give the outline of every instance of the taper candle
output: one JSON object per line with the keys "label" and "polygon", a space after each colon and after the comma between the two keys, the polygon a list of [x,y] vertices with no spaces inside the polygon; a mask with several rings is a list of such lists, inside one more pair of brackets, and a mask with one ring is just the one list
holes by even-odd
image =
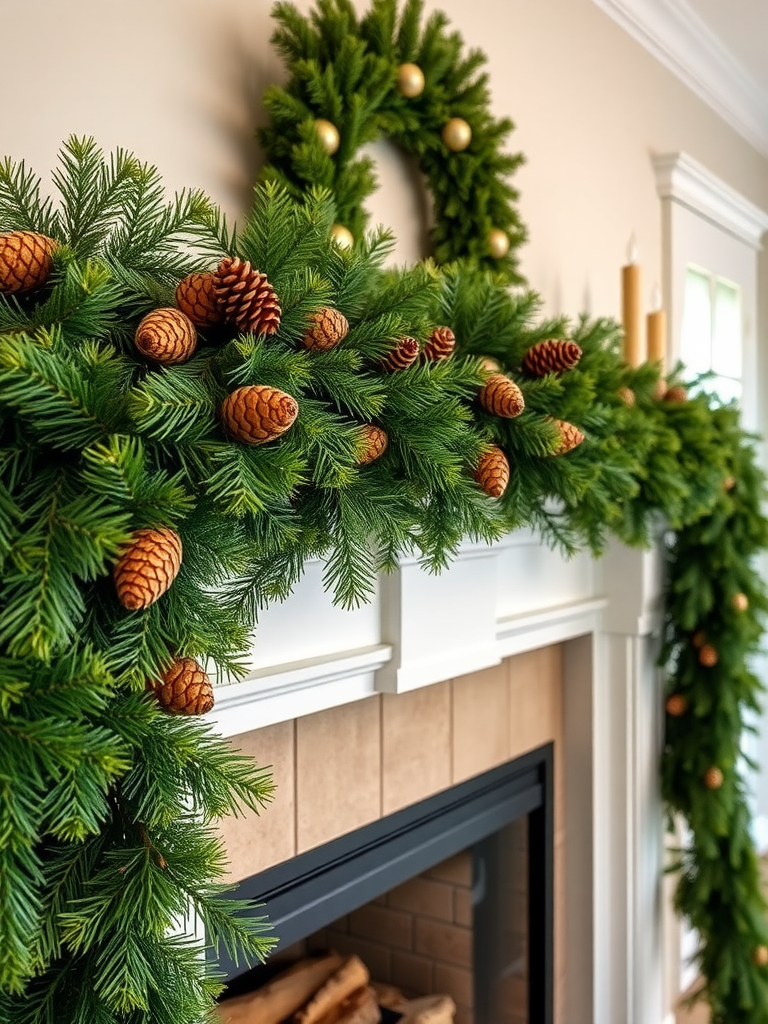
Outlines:
{"label": "taper candle", "polygon": [[632,367],[638,367],[644,360],[644,346],[643,342],[640,293],[641,287],[641,276],[640,267],[637,261],[637,248],[633,234],[628,247],[628,263],[622,267],[622,319],[624,334],[624,359]]}
{"label": "taper candle", "polygon": [[652,293],[651,310],[647,316],[647,357],[649,362],[661,362],[663,372],[666,353],[666,338],[667,328],[665,311],[662,307],[660,290],[657,283]]}

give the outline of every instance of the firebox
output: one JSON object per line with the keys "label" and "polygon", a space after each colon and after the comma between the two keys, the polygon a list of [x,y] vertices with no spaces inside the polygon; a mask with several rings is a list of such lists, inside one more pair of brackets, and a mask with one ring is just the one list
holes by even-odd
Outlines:
{"label": "firebox", "polygon": [[[376,942],[375,913],[362,914],[360,909],[372,904],[383,909],[394,902],[387,894],[403,891],[403,884],[431,872],[457,855],[469,865],[467,892],[472,989],[468,1018],[476,1024],[553,1024],[553,747],[551,743],[240,882],[230,895],[264,904],[256,913],[267,914],[279,939],[279,950],[309,941],[316,948],[319,937],[353,950],[356,937],[355,919],[368,920],[366,939]],[[229,984],[224,998],[263,984],[275,970],[269,963],[246,971],[227,959],[221,964]],[[417,923],[411,930],[416,955],[430,929]],[[408,927],[401,900],[398,912]]]}

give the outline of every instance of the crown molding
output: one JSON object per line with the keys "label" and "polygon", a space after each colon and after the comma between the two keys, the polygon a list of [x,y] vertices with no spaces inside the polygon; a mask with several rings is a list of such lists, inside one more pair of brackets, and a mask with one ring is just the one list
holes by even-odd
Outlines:
{"label": "crown molding", "polygon": [[755,250],[761,250],[761,237],[768,229],[768,213],[749,201],[697,161],[683,152],[653,156],[658,195],[663,199],[671,199],[698,213],[746,243]]}
{"label": "crown molding", "polygon": [[685,0],[592,0],[649,52],[672,72],[762,154],[768,157],[768,93],[751,77],[740,63]]}

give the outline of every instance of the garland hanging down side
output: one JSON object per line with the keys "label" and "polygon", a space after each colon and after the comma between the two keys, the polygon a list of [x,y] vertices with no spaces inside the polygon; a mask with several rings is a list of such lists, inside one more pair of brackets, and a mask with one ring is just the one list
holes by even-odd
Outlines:
{"label": "garland hanging down side", "polygon": [[476,50],[465,52],[460,34],[448,31],[446,15],[436,11],[422,24],[423,0],[408,0],[399,15],[397,0],[374,0],[368,13],[359,19],[350,0],[321,0],[306,18],[291,3],[277,2],[272,13],[279,25],[272,40],[288,66],[290,77],[285,87],[269,86],[263,99],[272,123],[258,132],[269,159],[263,178],[280,182],[298,199],[314,184],[329,189],[336,204],[335,238],[346,246],[362,241],[367,218],[363,204],[376,186],[373,160],[360,152],[364,145],[385,136],[415,158],[432,196],[434,208],[433,254],[440,265],[461,257],[492,270],[509,282],[521,282],[516,252],[525,240],[525,231],[516,209],[517,192],[507,180],[522,162],[522,156],[503,151],[514,124],[508,119],[496,119],[491,115],[484,54]]}

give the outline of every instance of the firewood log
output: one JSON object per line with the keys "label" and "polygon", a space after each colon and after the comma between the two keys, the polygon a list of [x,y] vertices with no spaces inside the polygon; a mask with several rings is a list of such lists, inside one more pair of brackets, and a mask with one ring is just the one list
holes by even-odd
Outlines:
{"label": "firewood log", "polygon": [[450,996],[441,994],[428,996],[402,1002],[393,1009],[404,1015],[397,1024],[452,1024],[456,1011],[456,1005]]}
{"label": "firewood log", "polygon": [[354,992],[331,1009],[328,1014],[319,1019],[318,1024],[379,1024],[381,1017],[381,1012],[375,991],[372,987],[366,986]]}
{"label": "firewood log", "polygon": [[302,1006],[333,974],[344,963],[344,958],[334,952],[318,957],[310,957],[303,959],[278,975],[270,982],[253,992],[226,1000],[218,1005],[217,1012],[220,1024],[278,1024]]}
{"label": "firewood log", "polygon": [[368,985],[370,978],[368,970],[360,958],[351,954],[315,993],[308,1003],[291,1016],[291,1024],[315,1024],[335,1007],[357,990]]}

